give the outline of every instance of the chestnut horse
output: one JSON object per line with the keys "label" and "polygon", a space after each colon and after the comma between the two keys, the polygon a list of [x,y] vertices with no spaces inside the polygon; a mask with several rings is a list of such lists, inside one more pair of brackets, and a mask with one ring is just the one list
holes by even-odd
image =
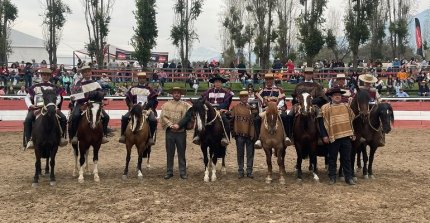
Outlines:
{"label": "chestnut horse", "polygon": [[262,115],[262,123],[260,131],[260,138],[266,157],[266,161],[268,169],[268,174],[266,178],[266,183],[272,183],[272,153],[277,157],[277,161],[279,168],[279,180],[280,184],[285,184],[285,180],[284,176],[286,176],[285,165],[286,146],[284,141],[285,137],[285,134],[282,122],[278,113],[277,102],[275,101],[268,101],[266,111]]}
{"label": "chestnut horse", "polygon": [[300,182],[302,179],[302,172],[301,168],[302,160],[308,157],[310,158],[310,166],[309,168],[313,175],[314,181],[319,181],[319,178],[316,172],[317,156],[318,135],[317,114],[318,108],[314,105],[312,105],[312,98],[310,94],[305,92],[297,96],[298,102],[294,107],[295,113],[293,128],[293,133],[294,143],[297,155],[296,170],[297,178]]}
{"label": "chestnut horse", "polygon": [[[83,184],[84,180],[84,176],[83,175],[84,171],[83,166],[87,160],[87,167],[88,165],[88,154],[90,146],[94,147],[93,148],[93,156],[94,168],[93,172],[94,176],[94,181],[99,182],[100,180],[98,173],[98,165],[97,167],[99,148],[100,150],[103,134],[103,128],[101,120],[102,111],[104,94],[105,93],[98,91],[94,92],[90,92],[92,100],[88,101],[84,106],[82,116],[77,129],[78,144],[80,157],[79,160],[79,165],[80,163],[78,182]],[[75,146],[75,172],[78,168],[78,152]]]}
{"label": "chestnut horse", "polygon": [[[195,130],[200,139],[200,144],[201,150],[203,154],[203,158],[205,167],[205,171],[204,180],[206,182],[212,181],[216,181],[216,164],[218,158],[222,158],[222,171],[225,172],[225,163],[226,147],[221,145],[221,140],[223,136],[224,132],[222,120],[220,112],[215,109],[210,103],[203,98],[198,98],[200,99],[191,100],[192,104],[191,111],[196,123],[195,126]],[[210,177],[210,170],[213,173]],[[209,165],[209,160],[211,161],[211,165]]]}
{"label": "chestnut horse", "polygon": [[125,137],[127,153],[126,158],[126,163],[122,179],[127,179],[128,172],[128,168],[131,154],[131,150],[134,145],[136,146],[138,154],[137,173],[139,179],[143,179],[142,170],[142,161],[144,154],[150,147],[147,142],[149,138],[149,125],[146,119],[152,111],[150,110],[143,110],[144,105],[143,107],[140,103],[133,105],[130,111],[130,115],[131,119],[127,128],[125,132]]}
{"label": "chestnut horse", "polygon": [[[41,173],[41,158],[47,158],[47,164],[50,159],[50,165],[51,169],[50,174],[50,186],[56,186],[56,181],[54,169],[55,165],[55,159],[58,148],[60,142],[61,134],[61,130],[59,121],[56,116],[57,114],[56,105],[57,95],[55,90],[46,90],[42,89],[44,104],[40,111],[40,113],[35,120],[33,125],[32,138],[34,144],[34,148],[36,160],[35,165],[35,174],[33,180],[32,186],[36,188],[39,184],[39,176]],[[49,173],[49,169],[46,165],[46,173]]]}

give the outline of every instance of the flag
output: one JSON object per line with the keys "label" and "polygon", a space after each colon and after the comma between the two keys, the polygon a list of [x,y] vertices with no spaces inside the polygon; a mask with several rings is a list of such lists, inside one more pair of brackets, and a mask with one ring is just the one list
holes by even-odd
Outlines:
{"label": "flag", "polygon": [[416,31],[415,29],[416,35],[416,41],[417,51],[417,55],[421,55],[423,58],[423,45],[421,33],[420,23],[418,18],[415,18],[415,25]]}

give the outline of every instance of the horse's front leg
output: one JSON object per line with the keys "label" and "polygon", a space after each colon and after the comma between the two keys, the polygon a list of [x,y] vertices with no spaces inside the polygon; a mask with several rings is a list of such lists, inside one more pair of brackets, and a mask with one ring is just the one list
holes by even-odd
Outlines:
{"label": "horse's front leg", "polygon": [[273,179],[272,178],[272,159],[271,161],[272,155],[272,149],[264,148],[264,149],[266,156],[266,162],[268,170],[267,176],[265,180],[266,182],[266,183],[270,184],[271,183]]}
{"label": "horse's front leg", "polygon": [[35,173],[32,184],[32,187],[37,188],[39,185],[39,175],[41,171],[41,160],[40,156],[39,156],[36,151],[36,156],[35,169]]}
{"label": "horse's front leg", "polygon": [[78,182],[81,183],[85,182],[84,181],[84,165],[86,161],[85,159],[87,151],[88,151],[89,147],[90,146],[86,146],[84,147],[81,143],[79,146],[80,157],[79,162],[80,165],[79,172]]}
{"label": "horse's front leg", "polygon": [[50,184],[51,186],[55,186],[56,185],[55,170],[55,160],[56,154],[58,147],[56,149],[55,147],[51,153],[50,165],[51,169],[50,178]]}
{"label": "horse's front leg", "polygon": [[78,163],[79,151],[77,145],[72,145],[74,152],[73,150],[75,161],[75,166],[73,171],[72,176],[75,177],[78,175],[79,168],[78,167]]}
{"label": "horse's front leg", "polygon": [[48,176],[50,173],[50,167],[49,166],[50,164],[49,159],[50,161],[49,156],[47,159],[46,157],[45,172],[45,176]]}
{"label": "horse's front leg", "polygon": [[225,156],[223,156],[222,159],[222,164],[221,171],[223,175],[226,175],[227,172],[226,171]]}
{"label": "horse's front leg", "polygon": [[216,171],[217,158],[214,157],[214,155],[212,155],[213,157],[211,159],[211,170],[212,174],[211,177],[211,181],[215,181],[217,180]]}
{"label": "horse's front leg", "polygon": [[141,152],[140,153],[138,148],[138,155],[139,153],[138,157],[137,170],[137,175],[139,180],[143,180],[142,168],[143,152],[143,151]]}
{"label": "horse's front leg", "polygon": [[319,182],[319,176],[317,174],[317,170],[316,166],[317,162],[317,155],[315,153],[311,153],[309,156],[310,166],[312,167],[311,169],[311,173],[312,171],[314,181]]}
{"label": "horse's front leg", "polygon": [[204,178],[204,180],[205,182],[209,182],[209,167],[208,162],[209,164],[208,153],[207,148],[202,145],[201,148],[203,155],[203,159],[205,167]]}
{"label": "horse's front leg", "polygon": [[128,171],[129,164],[131,157],[131,145],[130,147],[127,143],[126,148],[127,146],[126,151],[127,149],[126,154],[126,161],[124,170],[123,174],[122,179],[125,180],[127,179]]}
{"label": "horse's front leg", "polygon": [[368,170],[369,176],[371,179],[375,179],[373,172],[373,166],[374,156],[376,151],[378,147],[374,146],[376,147],[371,146],[373,147],[370,147],[369,161]]}
{"label": "horse's front leg", "polygon": [[363,167],[362,169],[363,173],[363,177],[366,179],[368,179],[368,168],[367,164],[369,159],[367,154],[366,145],[364,144],[363,143],[360,147],[360,153],[362,153],[363,157]]}
{"label": "horse's front leg", "polygon": [[89,148],[88,148],[85,155],[85,159],[87,162],[85,164],[85,172],[87,175],[91,175],[91,173],[89,169],[89,161],[88,157],[89,153]]}
{"label": "horse's front leg", "polygon": [[286,176],[285,163],[285,154],[286,156],[285,148],[281,148],[280,150],[279,148],[277,163],[278,161],[279,171],[279,180],[280,184],[284,185],[286,183],[285,180],[284,176]]}
{"label": "horse's front leg", "polygon": [[296,165],[296,176],[298,181],[301,181],[302,179],[302,171],[301,167],[302,165],[302,156],[301,149],[297,144],[296,146],[296,152],[297,156]]}
{"label": "horse's front leg", "polygon": [[99,182],[100,180],[98,173],[98,155],[100,147],[100,145],[98,146],[94,146],[93,157],[94,168],[93,172],[94,176],[94,180],[95,182]]}

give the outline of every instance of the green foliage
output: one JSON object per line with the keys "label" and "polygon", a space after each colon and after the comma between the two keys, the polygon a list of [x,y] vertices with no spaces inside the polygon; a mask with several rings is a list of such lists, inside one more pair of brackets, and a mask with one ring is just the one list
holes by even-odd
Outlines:
{"label": "green foliage", "polygon": [[325,41],[326,39],[326,44],[328,48],[334,50],[336,48],[337,44],[336,38],[333,33],[333,30],[332,29],[328,29],[327,31],[327,35]]}
{"label": "green foliage", "polygon": [[156,39],[158,36],[158,32],[156,20],[156,14],[155,6],[156,8],[155,0],[136,0],[136,7],[137,9],[134,13],[136,21],[137,27],[133,29],[135,33],[131,41],[135,51],[134,55],[142,66],[146,67],[150,59],[151,54],[151,50],[156,46]]}
{"label": "green foliage", "polygon": [[3,63],[7,63],[7,55],[12,52],[10,45],[10,41],[8,35],[9,26],[11,22],[15,21],[18,15],[18,10],[16,6],[8,0],[4,0],[0,2],[0,62]]}

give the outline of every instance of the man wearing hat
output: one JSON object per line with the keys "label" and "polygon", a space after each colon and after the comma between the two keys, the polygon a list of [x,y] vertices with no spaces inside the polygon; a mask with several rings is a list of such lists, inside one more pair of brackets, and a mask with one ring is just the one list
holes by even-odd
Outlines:
{"label": "man wearing hat", "polygon": [[244,154],[246,150],[247,161],[246,176],[253,179],[253,169],[254,149],[253,142],[255,135],[254,123],[253,122],[254,116],[248,102],[249,95],[247,90],[239,92],[240,102],[232,108],[230,113],[232,118],[230,122],[232,130],[232,135],[236,140],[237,153],[238,171],[238,177],[243,179],[244,175]]}
{"label": "man wearing hat", "polygon": [[[133,107],[132,106],[138,103],[145,105],[144,109],[146,110],[150,109],[154,112],[151,112],[148,118],[150,129],[150,134],[151,136],[148,141],[149,145],[154,145],[155,143],[154,137],[157,126],[156,112],[156,108],[158,104],[157,97],[157,92],[150,87],[147,82],[147,75],[145,71],[137,73],[138,80],[138,84],[132,87],[127,91],[126,96],[126,103],[129,110]],[[121,124],[121,135],[119,141],[121,143],[125,143],[125,138],[124,134],[130,119],[128,111],[123,117],[122,115]]]}
{"label": "man wearing hat", "polygon": [[336,75],[336,80],[334,84],[333,83],[333,87],[337,87],[341,89],[343,91],[346,93],[342,94],[342,103],[349,103],[353,97],[355,93],[350,90],[347,86],[346,81],[346,75],[342,73],[340,73]]}
{"label": "man wearing hat", "polygon": [[[47,68],[43,68],[39,70],[42,79],[42,83],[35,84],[28,89],[28,93],[25,98],[25,102],[28,108],[28,113],[24,122],[24,130],[25,138],[26,142],[25,149],[31,149],[34,147],[33,143],[31,139],[32,131],[32,125],[36,117],[34,111],[41,108],[38,106],[36,97],[41,97],[43,94],[42,89],[45,90],[49,89],[57,91],[57,98],[56,102],[57,106],[61,103],[61,95],[62,89],[53,84],[49,81],[52,75],[52,71]],[[61,111],[57,110],[57,114],[60,118],[60,125],[63,134],[60,140],[60,146],[64,146],[68,144],[65,138],[67,119]]]}
{"label": "man wearing hat", "polygon": [[24,69],[24,75],[25,87],[28,88],[31,86],[32,86],[33,71],[32,67],[32,63],[28,62],[27,62]]}
{"label": "man wearing hat", "polygon": [[347,104],[341,102],[342,95],[346,92],[336,86],[327,92],[327,95],[331,98],[331,102],[322,106],[321,112],[324,122],[319,124],[324,143],[328,144],[328,168],[330,181],[330,185],[336,183],[336,173],[338,152],[340,155],[340,160],[345,178],[346,183],[350,185],[356,185],[352,178],[351,157],[352,147],[351,140],[355,140],[353,125],[353,121],[355,116],[353,112]]}
{"label": "man wearing hat", "polygon": [[362,86],[360,86],[360,90],[364,90],[368,91],[369,95],[371,99],[371,104],[375,104],[379,103],[381,99],[380,95],[375,87],[373,87],[373,84],[377,82],[378,80],[376,77],[371,74],[363,74],[359,76],[359,80],[363,82],[365,84]]}
{"label": "man wearing hat", "polygon": [[[213,107],[221,112],[221,116],[225,132],[227,135],[222,138],[221,143],[223,146],[227,146],[230,142],[229,140],[230,136],[230,129],[229,122],[227,118],[224,113],[228,110],[232,99],[232,95],[230,91],[222,88],[222,84],[228,81],[222,77],[218,75],[209,80],[210,83],[213,83],[213,87],[208,89],[207,91],[202,94],[202,97],[210,103]],[[193,143],[199,145],[200,141],[199,136],[195,135],[193,139]]]}
{"label": "man wearing hat", "polygon": [[[76,134],[79,123],[81,116],[81,107],[88,101],[93,99],[89,97],[89,92],[102,91],[102,88],[99,83],[94,81],[91,77],[92,73],[92,70],[90,66],[82,66],[81,71],[83,78],[77,82],[75,87],[78,92],[84,93],[85,97],[83,98],[75,99],[73,95],[71,97],[73,104],[71,123],[71,129],[70,127],[69,137],[72,137],[71,142],[73,145],[77,145],[78,139]],[[101,119],[103,127],[103,131],[104,135],[102,139],[102,144],[106,143],[108,142],[107,135],[109,119],[110,119],[109,115],[102,108],[102,114]]]}
{"label": "man wearing hat", "polygon": [[163,129],[165,129],[166,137],[167,169],[166,174],[163,179],[170,179],[173,175],[173,171],[175,151],[175,146],[178,153],[178,163],[180,175],[181,179],[187,179],[185,151],[186,151],[186,129],[185,129],[187,122],[182,120],[191,106],[188,103],[181,100],[181,95],[185,93],[184,90],[179,87],[173,87],[169,93],[173,95],[173,100],[170,100],[164,104],[161,109],[161,114],[160,118]]}
{"label": "man wearing hat", "polygon": [[[277,98],[278,102],[285,99],[285,95],[282,89],[279,88],[274,85],[274,74],[272,73],[268,73],[264,75],[265,81],[265,87],[256,94],[256,96],[259,100],[261,104],[263,109],[267,106],[268,99],[273,98]],[[261,125],[261,119],[260,115],[257,115],[254,120],[254,121],[256,136],[257,141],[254,144],[256,148],[261,148],[261,139],[260,141],[259,136]],[[284,131],[285,131],[285,127],[288,126],[286,115],[284,111],[282,114],[281,112],[281,117],[284,127]],[[286,145],[290,145],[292,144],[287,132],[284,133],[286,133],[287,137],[286,136],[285,141]]]}

